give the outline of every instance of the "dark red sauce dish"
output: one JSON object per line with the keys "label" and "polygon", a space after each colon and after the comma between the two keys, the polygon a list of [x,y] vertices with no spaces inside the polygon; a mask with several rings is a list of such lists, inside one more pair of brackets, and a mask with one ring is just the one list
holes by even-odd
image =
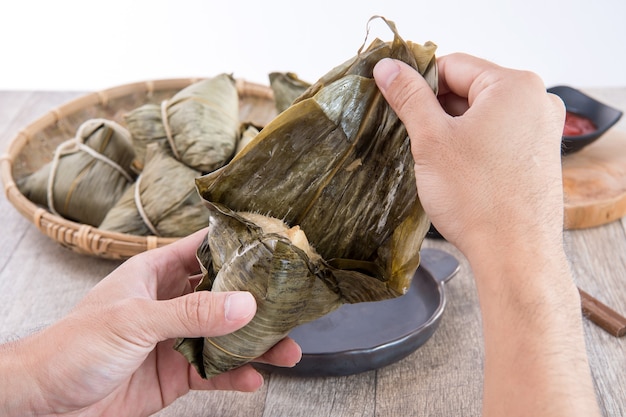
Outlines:
{"label": "dark red sauce dish", "polygon": [[567,155],[578,151],[597,140],[619,120],[623,113],[619,110],[603,103],[576,89],[568,86],[561,85],[548,88],[547,91],[560,97],[563,101],[565,105],[567,113],[562,139],[562,154]]}

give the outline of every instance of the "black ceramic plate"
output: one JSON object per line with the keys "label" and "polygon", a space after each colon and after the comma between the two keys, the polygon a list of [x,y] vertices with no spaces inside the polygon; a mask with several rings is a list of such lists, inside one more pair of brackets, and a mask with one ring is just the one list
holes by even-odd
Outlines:
{"label": "black ceramic plate", "polygon": [[400,360],[413,352],[429,339],[436,329],[438,325],[445,306],[444,283],[458,271],[459,263],[454,257],[440,250],[427,248],[421,251],[421,264],[414,277],[410,289],[405,295],[395,299],[376,302],[344,305],[335,311],[319,319],[295,328],[289,335],[301,346],[303,353],[302,359],[294,368],[282,368],[265,365],[256,365],[260,368],[283,374],[299,376],[334,376],[354,374],[379,368]]}

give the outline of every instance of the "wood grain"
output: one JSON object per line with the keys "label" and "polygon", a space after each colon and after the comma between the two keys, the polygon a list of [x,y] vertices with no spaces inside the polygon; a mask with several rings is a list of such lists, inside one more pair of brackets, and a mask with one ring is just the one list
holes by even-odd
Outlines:
{"label": "wood grain", "polygon": [[597,141],[578,152],[563,158],[563,178],[565,198],[565,229],[578,229],[602,225],[616,220],[626,215],[626,132],[615,129],[611,129]]}
{"label": "wood grain", "polygon": [[[566,232],[567,251],[575,281],[579,287],[622,315],[626,314],[626,233],[621,221],[615,221],[604,226]],[[626,337],[617,338],[600,328],[589,320],[585,320],[585,334],[590,364],[600,404],[605,416],[626,416]]]}

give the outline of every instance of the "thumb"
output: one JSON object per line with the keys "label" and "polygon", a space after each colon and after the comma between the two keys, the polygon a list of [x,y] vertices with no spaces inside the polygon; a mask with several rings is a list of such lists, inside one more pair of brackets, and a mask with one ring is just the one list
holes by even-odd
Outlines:
{"label": "thumb", "polygon": [[150,300],[147,307],[141,315],[147,320],[141,324],[143,331],[155,338],[155,342],[178,337],[197,337],[218,336],[233,332],[247,324],[253,317],[256,311],[256,302],[253,296],[248,292],[222,292],[198,291],[174,299],[159,301]]}
{"label": "thumb", "polygon": [[419,138],[424,128],[436,125],[430,124],[441,117],[443,111],[435,94],[424,78],[414,69],[402,61],[389,58],[383,58],[374,66],[373,73],[376,84],[391,107],[405,125],[411,139]]}

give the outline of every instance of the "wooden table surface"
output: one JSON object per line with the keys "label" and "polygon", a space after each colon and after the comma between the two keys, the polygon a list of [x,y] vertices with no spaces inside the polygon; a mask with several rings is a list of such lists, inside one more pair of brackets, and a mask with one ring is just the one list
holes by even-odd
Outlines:
{"label": "wooden table surface", "polygon": [[[479,416],[481,411],[483,348],[479,307],[471,270],[463,256],[445,241],[427,239],[425,246],[443,249],[457,257],[461,265],[458,274],[446,284],[447,304],[438,330],[423,346],[403,360],[378,370],[345,377],[299,378],[268,374],[263,389],[253,394],[226,392],[193,392],[163,410],[158,416],[283,416],[287,417],[360,416]],[[104,260],[73,253],[41,234],[34,225],[20,215],[2,194],[0,198],[0,342],[11,340],[35,331],[64,316],[90,288],[120,263]],[[566,232],[567,251],[578,286],[626,316],[626,224],[623,219],[599,227]],[[626,416],[626,337],[615,338],[587,320],[584,328],[596,389],[605,416]],[[74,92],[1,91],[0,96],[0,154],[4,152],[16,133],[36,118],[79,94]],[[626,87],[585,90],[599,99],[626,111]],[[9,381],[9,376],[0,375],[0,387]],[[626,130],[626,121],[622,120],[615,129]]]}

